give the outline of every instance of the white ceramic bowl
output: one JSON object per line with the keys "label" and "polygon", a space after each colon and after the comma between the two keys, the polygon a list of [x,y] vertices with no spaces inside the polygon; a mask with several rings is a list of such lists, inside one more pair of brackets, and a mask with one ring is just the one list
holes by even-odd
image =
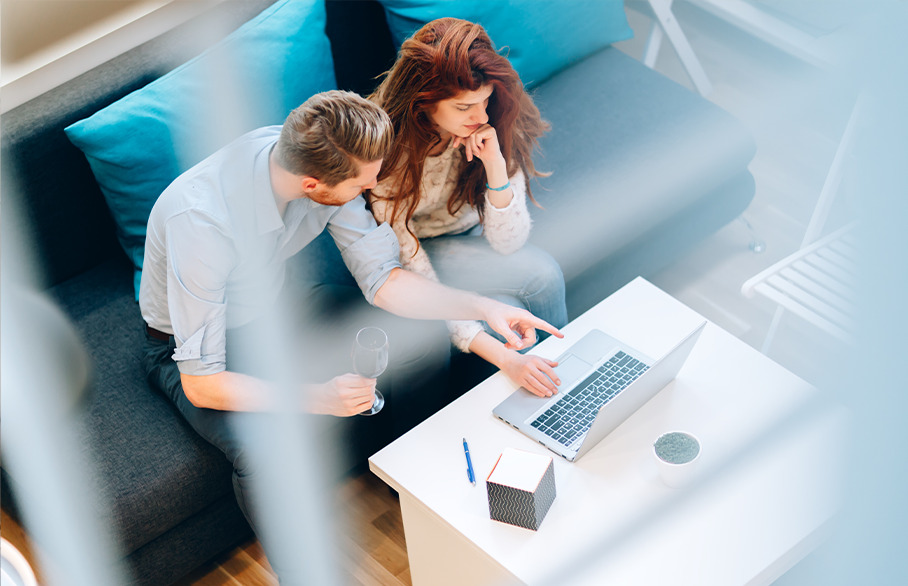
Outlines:
{"label": "white ceramic bowl", "polygon": [[699,440],[691,433],[680,431],[673,431],[662,435],[653,443],[653,451],[659,470],[660,476],[665,484],[674,488],[681,487],[688,483],[695,474],[702,450]]}

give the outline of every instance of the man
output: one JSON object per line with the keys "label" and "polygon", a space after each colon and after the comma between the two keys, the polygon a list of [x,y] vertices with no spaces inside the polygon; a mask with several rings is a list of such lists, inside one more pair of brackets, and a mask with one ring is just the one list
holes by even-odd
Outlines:
{"label": "man", "polygon": [[[327,228],[367,301],[398,316],[420,319],[482,319],[507,339],[510,347],[521,349],[535,343],[535,328],[561,336],[556,328],[522,310],[478,295],[446,287],[400,268],[397,238],[387,224],[377,226],[360,193],[373,186],[392,139],[390,120],[380,108],[353,93],[333,91],[314,96],[290,114],[282,127],[260,128],[241,137],[180,176],[162,193],[149,218],[139,302],[147,330],[143,362],[150,383],[165,393],[199,434],[223,451],[234,466],[234,489],[241,508],[255,531],[260,532],[250,497],[256,471],[227,423],[229,412],[267,411],[279,405],[270,370],[281,362],[272,360],[282,344],[268,329],[255,326],[273,319],[285,288],[286,262]],[[325,381],[299,380],[299,410],[346,418],[366,411],[372,404],[376,381],[344,372]],[[255,347],[265,343],[264,364],[233,367],[247,361],[244,345]]]}

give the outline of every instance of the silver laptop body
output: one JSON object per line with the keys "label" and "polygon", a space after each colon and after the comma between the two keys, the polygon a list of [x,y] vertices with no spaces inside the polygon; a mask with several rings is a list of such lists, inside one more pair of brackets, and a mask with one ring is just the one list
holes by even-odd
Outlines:
{"label": "silver laptop body", "polygon": [[[576,461],[671,382],[678,374],[705,326],[704,321],[662,358],[654,360],[598,329],[592,330],[557,359],[559,365],[555,370],[562,382],[556,395],[548,398],[538,397],[521,387],[492,410],[495,416],[569,461]],[[564,414],[578,409],[586,410],[586,414]]]}

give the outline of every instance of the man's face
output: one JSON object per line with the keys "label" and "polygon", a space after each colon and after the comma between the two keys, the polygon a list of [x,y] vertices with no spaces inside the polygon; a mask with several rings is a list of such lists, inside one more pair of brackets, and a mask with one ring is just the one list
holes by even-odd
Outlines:
{"label": "man's face", "polygon": [[351,201],[365,190],[373,188],[377,183],[377,177],[383,161],[380,159],[375,161],[359,164],[359,175],[343,181],[332,187],[320,183],[308,196],[311,200],[322,205],[341,206]]}

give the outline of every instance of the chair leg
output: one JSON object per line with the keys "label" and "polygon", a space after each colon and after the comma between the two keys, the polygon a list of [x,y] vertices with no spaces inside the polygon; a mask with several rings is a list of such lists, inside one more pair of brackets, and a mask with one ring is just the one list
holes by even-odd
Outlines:
{"label": "chair leg", "polygon": [[784,307],[778,306],[768,329],[761,348],[761,354],[768,355],[769,350],[777,331],[782,316],[784,312]]}
{"label": "chair leg", "polygon": [[[656,20],[664,33],[673,46],[687,73],[698,92],[704,97],[712,92],[712,86],[696,55],[671,10],[673,0],[648,0]],[[658,45],[654,48],[658,50]]]}
{"label": "chair leg", "polygon": [[750,234],[751,238],[749,245],[749,249],[756,254],[759,254],[765,251],[766,247],[765,241],[759,237],[756,231],[747,219],[742,215],[737,218],[745,225],[745,226]]}
{"label": "chair leg", "polygon": [[642,61],[649,68],[654,68],[659,53],[664,35],[663,30],[657,21],[653,21],[644,51]]}

